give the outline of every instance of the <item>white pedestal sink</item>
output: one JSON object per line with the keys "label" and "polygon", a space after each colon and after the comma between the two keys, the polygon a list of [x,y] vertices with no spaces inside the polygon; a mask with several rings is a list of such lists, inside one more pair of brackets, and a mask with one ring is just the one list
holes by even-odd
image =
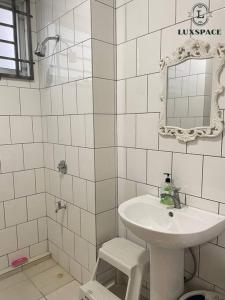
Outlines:
{"label": "white pedestal sink", "polygon": [[167,206],[160,204],[160,198],[149,195],[144,195],[127,201],[120,205],[119,210],[119,214],[124,224],[138,237],[146,241],[150,246],[150,300],[176,300],[182,295],[184,288],[184,249],[204,243],[214,238],[222,232],[225,228],[225,217],[216,214],[185,206],[181,209],[168,209]]}

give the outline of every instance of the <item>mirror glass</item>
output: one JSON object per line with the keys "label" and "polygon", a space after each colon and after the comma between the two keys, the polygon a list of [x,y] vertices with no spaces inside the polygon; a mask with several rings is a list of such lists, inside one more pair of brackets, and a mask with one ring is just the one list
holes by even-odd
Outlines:
{"label": "mirror glass", "polygon": [[168,67],[167,81],[166,122],[166,126],[173,126],[187,129],[197,127],[210,126],[211,99],[212,95],[212,84],[213,62],[213,58],[209,58],[205,59],[189,59],[179,64]]}

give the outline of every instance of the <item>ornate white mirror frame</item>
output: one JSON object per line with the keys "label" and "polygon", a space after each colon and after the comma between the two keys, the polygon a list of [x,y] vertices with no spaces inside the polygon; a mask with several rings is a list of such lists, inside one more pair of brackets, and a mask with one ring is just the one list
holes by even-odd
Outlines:
{"label": "ornate white mirror frame", "polygon": [[[225,66],[225,44],[218,44],[216,48],[212,49],[209,43],[194,39],[189,39],[184,45],[178,48],[171,58],[167,57],[161,60],[160,65],[163,84],[163,88],[161,98],[162,104],[162,110],[160,118],[160,126],[159,131],[161,135],[175,136],[180,141],[186,142],[194,140],[198,137],[214,137],[219,135],[224,130],[223,121],[218,104],[219,96],[225,92],[225,86],[221,84],[221,74]],[[202,127],[196,127],[188,129],[181,128],[173,126],[167,126],[167,104],[168,82],[168,68],[176,65],[191,59],[204,59],[213,58],[212,90],[211,105],[210,126]]]}

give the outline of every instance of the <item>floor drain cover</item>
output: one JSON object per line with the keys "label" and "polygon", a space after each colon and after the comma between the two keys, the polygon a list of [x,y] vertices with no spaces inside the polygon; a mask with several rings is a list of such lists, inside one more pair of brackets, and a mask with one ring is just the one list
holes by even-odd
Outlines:
{"label": "floor drain cover", "polygon": [[57,276],[57,278],[63,278],[63,274],[62,273],[58,273]]}

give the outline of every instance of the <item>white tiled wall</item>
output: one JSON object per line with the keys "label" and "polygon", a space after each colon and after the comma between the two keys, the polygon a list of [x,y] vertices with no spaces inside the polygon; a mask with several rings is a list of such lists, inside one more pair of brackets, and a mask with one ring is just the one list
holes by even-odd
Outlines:
{"label": "white tiled wall", "polygon": [[[12,261],[22,255],[32,257],[47,252],[47,242],[46,208],[45,199],[44,168],[42,136],[41,109],[38,69],[38,64],[36,60],[34,67],[35,69],[35,80],[31,82],[26,81],[8,80],[0,80],[0,159],[1,163],[0,176],[0,270],[4,269],[10,265]],[[35,1],[31,1],[31,7],[33,16],[32,21],[32,37],[34,41],[37,39],[36,28]]]}
{"label": "white tiled wall", "polygon": [[[60,41],[58,45],[50,44],[45,58],[39,61],[40,69],[40,88],[44,147],[43,145],[46,186],[46,196],[49,248],[55,259],[76,277],[76,279],[83,282],[87,280],[94,265],[98,245],[116,235],[116,159],[115,138],[115,86],[114,79],[115,75],[114,50],[114,9],[111,1],[82,0],[70,1],[57,1],[49,2],[37,0],[37,12],[38,40],[41,40],[48,35],[60,33]],[[68,174],[63,176],[58,173],[57,164],[64,159],[68,164]],[[61,201],[67,205],[67,209],[56,214],[55,210],[57,201]],[[28,154],[27,163],[33,163]]]}
{"label": "white tiled wall", "polygon": [[[223,135],[214,139],[200,139],[185,145],[170,137],[163,137],[158,135],[161,84],[159,70],[159,62],[160,58],[171,55],[188,37],[178,35],[176,30],[190,28],[192,23],[187,14],[197,1],[176,0],[117,0],[116,16],[117,24],[117,131],[118,157],[118,204],[132,197],[147,193],[158,195],[159,188],[163,181],[164,172],[172,173],[174,184],[181,189],[181,199],[190,205],[218,213],[224,214],[225,193],[223,180],[225,167],[224,162],[224,140]],[[217,240],[196,248],[199,258],[197,276],[191,283],[187,285],[187,289],[194,288],[203,288],[221,290],[225,290],[225,284],[224,257],[225,253],[224,242],[224,233]],[[222,36],[202,37],[206,41],[213,42],[213,45],[224,40],[224,34],[225,2],[212,0],[207,2],[212,10],[212,16],[205,28],[222,28]],[[119,235],[124,236],[142,245],[146,245],[130,233],[119,220]],[[191,260],[187,253],[186,258],[186,269],[190,272],[192,268]],[[221,109],[224,109],[224,97],[220,101]]]}

